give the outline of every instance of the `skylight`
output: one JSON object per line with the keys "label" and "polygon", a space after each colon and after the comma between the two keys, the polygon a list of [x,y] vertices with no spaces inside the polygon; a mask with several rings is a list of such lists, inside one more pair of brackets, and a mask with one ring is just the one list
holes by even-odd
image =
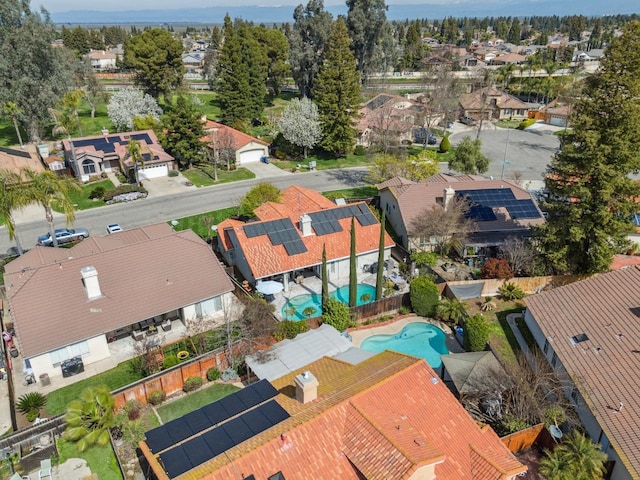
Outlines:
{"label": "skylight", "polygon": [[572,342],[575,344],[576,344],[589,340],[588,336],[584,333],[582,333],[571,337]]}

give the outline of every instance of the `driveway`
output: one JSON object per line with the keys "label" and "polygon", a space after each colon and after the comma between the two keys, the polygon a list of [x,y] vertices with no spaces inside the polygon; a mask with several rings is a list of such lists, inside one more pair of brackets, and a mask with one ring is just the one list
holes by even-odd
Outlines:
{"label": "driveway", "polygon": [[[482,151],[491,161],[489,168],[485,175],[497,178],[514,179],[516,174],[520,174],[522,180],[542,181],[547,166],[560,145],[559,137],[553,134],[556,128],[536,125],[525,130],[504,129],[493,126],[487,129],[483,128],[480,137],[482,144]],[[463,126],[455,129],[450,138],[452,145],[457,145],[466,135],[475,140],[477,129]]]}

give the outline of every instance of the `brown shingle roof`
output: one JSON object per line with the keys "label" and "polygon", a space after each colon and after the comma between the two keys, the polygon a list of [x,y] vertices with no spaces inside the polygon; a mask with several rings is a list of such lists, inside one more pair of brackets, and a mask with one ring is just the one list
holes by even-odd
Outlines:
{"label": "brown shingle roof", "polygon": [[[305,367],[319,380],[318,399],[305,405],[290,397],[295,376],[302,372],[302,368],[271,383],[281,392],[276,399],[289,413],[291,417],[177,478],[214,480],[236,478],[239,473],[263,479],[281,470],[285,478],[324,480],[359,480],[358,468],[367,479],[396,480],[408,478],[421,466],[434,465],[438,480],[473,480],[490,478],[501,479],[526,471],[526,467],[519,463],[490,428],[480,428],[452,395],[442,381],[432,382],[436,375],[424,360],[386,351],[356,365],[325,357]],[[483,476],[485,471],[491,471],[491,477]],[[285,432],[286,441],[280,437]]]}
{"label": "brown shingle roof", "polygon": [[[119,233],[106,238],[91,238],[71,249],[55,249],[48,247],[37,247],[7,266],[5,277],[7,295],[21,350],[25,357],[30,357],[122,327],[188,305],[232,291],[233,287],[211,248],[191,231],[159,233],[166,228],[151,226],[146,239],[142,229]],[[88,301],[80,270],[91,265],[97,270],[102,297]],[[118,241],[128,237],[132,240],[116,245]]]}
{"label": "brown shingle roof", "polygon": [[[527,307],[560,360],[624,464],[634,478],[640,478],[640,404],[638,394],[640,387],[640,356],[636,353],[639,347],[640,331],[639,311],[640,303],[640,268],[636,266],[600,275],[527,298]],[[576,345],[569,339],[584,332],[589,339]],[[625,407],[618,413],[614,413],[621,401]]]}

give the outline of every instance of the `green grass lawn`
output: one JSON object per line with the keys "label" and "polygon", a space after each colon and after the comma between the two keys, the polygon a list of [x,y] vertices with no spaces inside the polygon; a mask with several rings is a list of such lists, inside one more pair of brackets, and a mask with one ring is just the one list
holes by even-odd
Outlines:
{"label": "green grass lawn", "polygon": [[74,443],[61,439],[58,440],[59,462],[60,464],[71,458],[80,458],[85,459],[92,473],[97,473],[99,480],[122,480],[122,476],[114,453],[110,444],[103,446],[99,446],[95,445],[84,452],[79,452]]}
{"label": "green grass lawn", "polygon": [[206,386],[190,394],[179,399],[165,404],[156,409],[164,424],[165,423],[180,417],[201,407],[230,394],[238,390],[235,386],[227,384],[213,384],[210,386]]}
{"label": "green grass lawn", "polygon": [[304,172],[308,171],[308,163],[314,159],[316,162],[316,169],[319,170],[365,166],[369,166],[370,162],[366,155],[359,156],[353,155],[348,155],[345,157],[341,157],[336,159],[332,158],[321,158],[314,156],[310,156],[306,159],[292,160],[282,160],[272,159],[272,163],[276,166],[284,170],[291,171],[297,168],[297,165],[301,165],[300,171]]}
{"label": "green grass lawn", "polygon": [[223,168],[218,167],[218,181],[214,181],[214,170],[213,165],[203,164],[193,166],[191,169],[183,170],[181,173],[191,182],[198,187],[207,186],[255,178],[255,174],[245,168],[240,167],[232,171],[227,171]]}
{"label": "green grass lawn", "polygon": [[178,231],[189,229],[192,230],[202,238],[206,238],[212,236],[211,225],[215,225],[232,216],[238,214],[238,207],[231,207],[223,209],[217,210],[202,214],[177,219],[178,224],[173,228]]}
{"label": "green grass lawn", "polygon": [[70,401],[79,398],[80,394],[85,388],[102,385],[106,385],[111,391],[134,382],[143,378],[140,374],[133,374],[130,367],[131,360],[121,363],[112,369],[54,391],[49,394],[45,410],[47,414],[52,415],[60,414],[65,412],[66,406]]}
{"label": "green grass lawn", "polygon": [[331,200],[335,200],[336,198],[353,199],[367,198],[375,196],[378,194],[377,188],[373,186],[363,186],[361,187],[357,187],[346,189],[342,189],[323,192],[323,195]]}
{"label": "green grass lawn", "polygon": [[[104,206],[105,202],[101,199],[93,200],[89,198],[91,192],[98,187],[103,187],[105,191],[111,190],[116,188],[110,180],[106,179],[101,181],[88,184],[82,186],[82,191],[79,193],[74,193],[70,195],[71,202],[76,206],[76,210],[84,210]],[[60,213],[63,213],[59,206],[54,202],[52,206],[54,210]]]}

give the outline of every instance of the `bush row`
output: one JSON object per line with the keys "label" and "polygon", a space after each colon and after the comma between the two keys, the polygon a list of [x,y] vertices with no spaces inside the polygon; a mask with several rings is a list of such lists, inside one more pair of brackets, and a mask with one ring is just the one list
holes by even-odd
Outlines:
{"label": "bush row", "polygon": [[103,199],[106,201],[111,201],[115,197],[122,194],[137,192],[142,193],[148,193],[146,189],[141,186],[133,185],[121,185],[113,189],[108,191],[104,193]]}

